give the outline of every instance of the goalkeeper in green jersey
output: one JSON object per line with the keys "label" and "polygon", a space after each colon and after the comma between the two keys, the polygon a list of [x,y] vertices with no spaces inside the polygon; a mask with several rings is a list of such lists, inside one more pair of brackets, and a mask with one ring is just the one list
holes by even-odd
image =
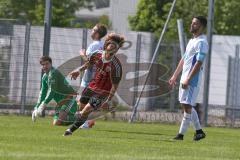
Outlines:
{"label": "goalkeeper in green jersey", "polygon": [[42,67],[44,74],[42,78],[41,89],[37,103],[32,114],[32,120],[35,122],[37,118],[38,117],[42,115],[42,111],[47,107],[46,105],[52,100],[54,100],[57,104],[55,111],[53,123],[53,125],[66,125],[71,124],[74,122],[75,118],[75,114],[78,108],[78,106],[75,97],[76,97],[76,93],[73,88],[69,85],[65,78],[60,72],[59,70],[55,69],[52,65],[52,60],[49,56],[44,56],[40,58],[40,63]]}

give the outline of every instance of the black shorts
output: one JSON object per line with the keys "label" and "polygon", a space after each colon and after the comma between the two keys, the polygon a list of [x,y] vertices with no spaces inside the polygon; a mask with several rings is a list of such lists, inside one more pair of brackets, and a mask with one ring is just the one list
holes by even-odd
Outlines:
{"label": "black shorts", "polygon": [[80,101],[81,103],[85,104],[89,103],[96,111],[100,106],[101,108],[102,103],[106,101],[107,97],[103,96],[100,95],[90,89],[86,87],[83,91],[81,96]]}

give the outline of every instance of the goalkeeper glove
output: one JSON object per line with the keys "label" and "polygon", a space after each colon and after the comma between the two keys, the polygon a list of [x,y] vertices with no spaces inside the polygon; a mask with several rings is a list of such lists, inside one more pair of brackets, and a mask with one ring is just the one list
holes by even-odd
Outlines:
{"label": "goalkeeper glove", "polygon": [[42,116],[42,113],[45,108],[46,108],[46,105],[43,101],[40,106],[37,108],[37,113],[36,111],[37,115],[38,116]]}
{"label": "goalkeeper glove", "polygon": [[37,108],[34,108],[33,112],[32,113],[32,121],[35,122],[37,117]]}

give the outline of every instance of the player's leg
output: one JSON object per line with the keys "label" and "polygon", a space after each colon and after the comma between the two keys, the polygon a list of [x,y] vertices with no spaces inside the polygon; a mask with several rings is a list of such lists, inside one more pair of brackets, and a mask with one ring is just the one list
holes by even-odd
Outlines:
{"label": "player's leg", "polygon": [[93,94],[91,90],[90,90],[86,87],[82,90],[82,88],[79,89],[83,91],[81,92],[81,96],[77,99],[77,104],[79,108],[80,111],[82,111],[85,106],[86,106],[89,101],[89,100],[92,95]]}
{"label": "player's leg", "polygon": [[75,122],[70,126],[70,128],[65,131],[64,136],[66,136],[70,135],[76,130],[83,124],[84,124],[87,119],[89,114],[94,110],[92,106],[90,106],[92,105],[88,103],[76,118]]}
{"label": "player's leg", "polygon": [[59,114],[54,116],[53,125],[60,126],[61,125],[65,125],[63,124],[67,125],[63,122],[65,122],[65,117],[67,117],[67,112],[66,112],[62,110],[62,111],[59,112]]}
{"label": "player's leg", "polygon": [[193,107],[196,111],[201,125],[202,122],[202,107],[200,103],[196,103]]}
{"label": "player's leg", "polygon": [[186,132],[190,124],[191,120],[191,110],[192,106],[191,105],[193,89],[191,86],[190,87],[189,85],[187,89],[183,89],[180,85],[179,92],[179,99],[181,106],[182,107],[184,112],[180,127],[179,132],[176,137],[173,138],[176,140],[183,140],[184,135]]}
{"label": "player's leg", "polygon": [[[192,112],[192,116],[191,119],[194,127],[196,131],[196,133],[194,135],[193,140],[197,141],[206,137],[206,136],[201,127],[199,117],[194,107],[192,107],[191,114]],[[196,100],[198,96],[199,91],[199,87],[193,87],[192,92],[193,92],[192,95],[192,100],[191,105],[194,106],[196,105]]]}
{"label": "player's leg", "polygon": [[183,108],[184,112],[182,121],[180,127],[179,132],[175,138],[173,139],[179,140],[183,140],[184,135],[189,127],[191,120],[191,107],[192,109],[191,105],[187,104],[181,104],[181,105]]}
{"label": "player's leg", "polygon": [[[90,98],[93,94],[93,92],[86,87],[82,92],[81,95],[80,99],[78,101],[79,110],[82,111],[85,107],[89,101]],[[93,120],[86,120],[84,124],[83,124],[78,128],[84,129],[88,129],[92,127],[95,123],[95,121]]]}
{"label": "player's leg", "polygon": [[191,117],[193,125],[196,130],[200,130],[201,128],[200,122],[198,116],[198,115],[194,107],[192,107],[192,114],[191,112],[192,116],[193,117]]}
{"label": "player's leg", "polygon": [[64,136],[66,136],[70,135],[76,130],[83,124],[84,124],[88,117],[90,113],[94,110],[96,110],[101,107],[102,103],[106,100],[106,97],[100,97],[98,94],[94,93],[90,98],[89,102],[80,113],[76,120],[70,128],[65,131]]}
{"label": "player's leg", "polygon": [[196,133],[194,135],[193,140],[197,141],[206,137],[206,135],[203,131],[201,127],[198,115],[195,109],[194,108],[193,106],[192,111],[192,120],[194,127],[196,131]]}
{"label": "player's leg", "polygon": [[72,124],[75,120],[75,116],[74,116],[77,111],[78,108],[76,100],[73,97],[72,99],[66,100],[65,99],[65,104],[60,107],[57,109],[55,114],[54,117],[53,125],[67,125]]}

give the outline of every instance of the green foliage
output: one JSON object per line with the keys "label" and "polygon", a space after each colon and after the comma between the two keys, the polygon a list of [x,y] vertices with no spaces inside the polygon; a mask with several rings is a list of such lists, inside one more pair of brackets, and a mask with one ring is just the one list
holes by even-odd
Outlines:
{"label": "green foliage", "polygon": [[129,21],[131,29],[139,31],[148,31],[156,33],[156,34],[160,32],[164,23],[162,19],[163,19],[166,14],[164,10],[163,9],[164,5],[172,1],[168,0],[164,0],[158,1],[160,0],[150,0],[146,1],[144,0],[140,0],[138,5],[137,8],[137,12],[136,16],[131,16],[129,17]]}
{"label": "green foliage", "polygon": [[214,19],[215,24],[214,25],[215,31],[217,34],[230,35],[240,35],[240,18],[239,14],[240,6],[240,1],[238,0],[230,0],[226,1],[222,0],[215,0],[215,7],[216,5]]}
{"label": "green foliage", "polygon": [[111,29],[111,23],[108,16],[106,15],[102,15],[101,17],[100,15],[99,22],[100,23],[106,25],[108,29]]}
{"label": "green foliage", "polygon": [[81,21],[81,23],[79,22],[75,22],[75,25],[74,23],[73,27],[78,28],[92,28],[98,23],[100,23],[106,25],[107,28],[110,29],[111,29],[111,23],[108,16],[107,15],[103,15],[98,18],[100,19],[93,20],[89,20]]}
{"label": "green foliage", "polygon": [[[137,12],[135,16],[130,16],[129,21],[131,29],[138,31],[149,31],[154,33],[158,38],[162,30],[172,3],[172,1],[166,0],[151,0],[147,1],[143,0],[140,0],[138,5]],[[240,26],[239,28],[240,20],[239,12],[240,6],[240,0],[231,0],[227,1],[219,0],[215,2],[214,25],[214,30],[216,34],[240,35]],[[166,33],[166,39],[171,40],[176,39],[178,35],[177,32],[177,19],[183,19],[184,22],[185,32],[190,35],[189,30],[191,22],[193,16],[202,15],[207,17],[208,7],[208,0],[197,1],[189,0],[177,0],[175,8],[171,19],[169,23],[167,32]]]}
{"label": "green foliage", "polygon": [[85,21],[80,23],[75,23],[73,26],[73,27],[78,28],[93,28],[97,22],[89,21]]}
{"label": "green foliage", "polygon": [[239,149],[240,145],[239,140],[240,137],[239,130],[224,128],[205,128],[207,135],[206,139],[199,142],[192,142],[193,131],[190,127],[185,137],[184,141],[178,142],[171,140],[174,135],[178,132],[178,125],[152,124],[136,123],[132,124],[120,122],[100,121],[96,121],[96,125],[92,129],[86,130],[78,130],[70,137],[63,137],[62,135],[67,127],[55,127],[51,125],[52,118],[48,118],[40,119],[35,123],[32,122],[30,117],[12,116],[0,116],[0,126],[3,130],[0,134],[0,160],[44,160],[77,160],[81,159],[86,160],[171,160],[175,159],[180,160],[228,160],[239,159]]}
{"label": "green foliage", "polygon": [[[45,0],[0,0],[0,16],[1,18],[12,19],[16,19],[22,22],[30,22],[34,25],[43,25],[44,20],[45,6]],[[75,19],[75,11],[82,7],[84,7],[92,1],[90,0],[52,0],[52,25],[55,26],[63,27],[70,26],[73,19]]]}
{"label": "green foliage", "polygon": [[8,98],[6,96],[2,95],[0,95],[0,103],[5,103],[9,102]]}

